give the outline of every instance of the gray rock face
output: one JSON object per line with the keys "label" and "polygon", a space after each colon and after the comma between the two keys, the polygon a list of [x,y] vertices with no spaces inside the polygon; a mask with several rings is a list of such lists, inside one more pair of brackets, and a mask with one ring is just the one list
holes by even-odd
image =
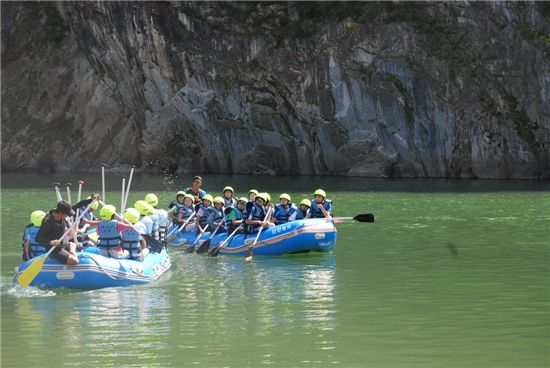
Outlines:
{"label": "gray rock face", "polygon": [[274,3],[133,3],[117,2],[3,3],[2,10],[2,169],[6,170],[98,170],[101,162],[107,162],[111,170],[125,170],[134,163],[142,170],[171,170],[224,173],[309,174],[396,177],[550,178],[550,21],[550,7],[543,3]]}

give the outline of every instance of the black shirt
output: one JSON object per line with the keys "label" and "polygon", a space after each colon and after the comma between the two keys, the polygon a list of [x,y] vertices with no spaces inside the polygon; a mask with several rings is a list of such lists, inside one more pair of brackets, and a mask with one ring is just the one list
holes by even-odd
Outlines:
{"label": "black shirt", "polygon": [[36,240],[39,244],[43,246],[48,250],[51,248],[50,241],[60,239],[64,233],[68,225],[65,219],[60,222],[56,221],[53,214],[54,210],[50,210],[48,214],[45,217],[36,236]]}

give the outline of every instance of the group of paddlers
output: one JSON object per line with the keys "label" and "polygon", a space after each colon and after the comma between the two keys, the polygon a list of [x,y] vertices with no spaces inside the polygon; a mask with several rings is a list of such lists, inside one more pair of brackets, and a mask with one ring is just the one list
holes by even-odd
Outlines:
{"label": "group of paddlers", "polygon": [[[326,192],[321,189],[314,190],[314,200],[302,199],[298,205],[294,204],[290,195],[284,192],[280,195],[278,204],[272,203],[270,194],[253,189],[249,190],[247,197],[236,198],[234,189],[229,185],[222,190],[223,196],[214,197],[201,189],[202,178],[195,175],[191,186],[177,193],[175,200],[170,203],[168,211],[158,208],[158,197],[153,193],[147,194],[143,200],[136,201],[133,207],[126,209],[122,214],[118,214],[115,206],[102,203],[100,194],[94,194],[74,205],[62,200],[58,202],[57,207],[46,213],[39,210],[32,212],[30,219],[31,223],[25,229],[23,245],[23,259],[26,260],[41,255],[55,247],[49,256],[63,263],[74,265],[79,263],[76,251],[87,246],[97,246],[103,256],[117,258],[128,258],[141,261],[149,253],[148,240],[152,239],[164,243],[169,240],[170,235],[180,231],[195,232],[200,235],[209,229],[218,233],[240,231],[251,233],[258,232],[261,227],[265,228],[307,218],[332,217],[332,202],[326,198]],[[61,241],[62,234],[77,221],[75,229],[66,241]],[[101,202],[102,206],[99,212],[99,217],[94,216]],[[84,216],[77,216],[78,212]],[[96,235],[92,233],[94,227]]]}

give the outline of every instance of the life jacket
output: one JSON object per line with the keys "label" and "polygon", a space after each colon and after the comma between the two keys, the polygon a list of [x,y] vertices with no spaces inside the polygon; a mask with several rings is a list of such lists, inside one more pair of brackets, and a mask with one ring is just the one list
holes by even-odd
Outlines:
{"label": "life jacket", "polygon": [[198,196],[201,201],[206,194],[206,192],[200,188],[198,193],[193,191],[192,187],[188,187],[186,188],[182,191],[186,193],[184,194],[190,194],[194,196]]}
{"label": "life jacket", "polygon": [[219,209],[214,206],[209,206],[206,211],[206,215],[207,219],[211,217],[214,217],[208,223],[210,226],[212,231],[214,231],[214,229],[219,225],[215,225],[215,223],[219,223],[223,220],[224,216],[223,209]]}
{"label": "life jacket", "polygon": [[141,236],[139,232],[133,229],[125,229],[121,235],[121,242],[122,248],[128,251],[131,259],[138,258],[141,252],[140,239]]}
{"label": "life jacket", "polygon": [[[325,217],[322,211],[317,207],[317,203],[313,199],[312,201],[312,205],[309,210],[309,213],[311,213],[313,218],[323,218]],[[332,216],[332,201],[324,199],[326,200],[323,202],[323,206],[328,213]]]}
{"label": "life jacket", "polygon": [[26,229],[26,237],[29,241],[30,243],[30,249],[31,257],[35,257],[41,255],[45,253],[45,248],[36,241],[36,236],[41,227],[31,226]]}
{"label": "life jacket", "polygon": [[297,208],[296,213],[295,220],[300,220],[305,218],[307,214],[307,211],[303,211],[301,208]]}
{"label": "life jacket", "polygon": [[211,206],[207,207],[202,203],[199,204],[199,209],[202,209],[203,213],[202,217],[200,217],[200,223],[199,221],[200,226],[204,228],[206,226],[208,218],[208,209],[212,207],[214,206]]}
{"label": "life jacket", "polygon": [[223,197],[224,199],[224,203],[225,203],[224,207],[229,208],[227,207],[232,207],[237,205],[237,200],[234,198],[226,199],[228,198]]}
{"label": "life jacket", "polygon": [[115,248],[120,247],[120,236],[117,230],[118,226],[118,221],[114,220],[107,221],[102,221],[98,224],[99,234],[99,242],[98,247],[101,248],[106,249],[107,251],[111,248]]}
{"label": "life jacket", "polygon": [[235,220],[242,220],[243,216],[243,212],[238,208],[234,206],[229,207],[231,210],[231,212],[225,216],[225,220],[227,228],[229,233],[233,232],[238,226],[233,224],[232,220],[229,219],[229,214],[233,213],[236,215]]}
{"label": "life jacket", "polygon": [[[255,203],[253,203],[253,205],[249,212],[247,214],[247,219],[257,221],[263,221],[265,217],[265,212],[264,208],[260,207]],[[249,228],[248,226],[250,232],[256,232],[260,229],[260,225],[249,225]]]}
{"label": "life jacket", "polygon": [[157,209],[156,212],[156,216],[157,214],[159,228],[158,229],[158,240],[163,241],[161,242],[165,241],[166,237],[167,228],[169,223],[168,220],[168,215],[166,211],[162,209]]}
{"label": "life jacket", "polygon": [[[175,225],[179,225],[179,224],[177,220],[177,216],[180,211],[188,207],[185,206],[185,205],[176,201],[172,207],[176,207],[175,215],[176,213],[176,215],[173,220],[173,224]],[[185,219],[185,216],[184,217]]]}
{"label": "life jacket", "polygon": [[289,221],[289,217],[296,212],[296,208],[294,204],[290,203],[286,209],[283,205],[279,204],[275,206],[274,217],[276,221],[276,225],[287,223]]}

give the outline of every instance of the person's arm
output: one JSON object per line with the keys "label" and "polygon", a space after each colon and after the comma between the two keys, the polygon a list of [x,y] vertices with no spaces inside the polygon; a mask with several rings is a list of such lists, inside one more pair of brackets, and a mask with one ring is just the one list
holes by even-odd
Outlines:
{"label": "person's arm", "polygon": [[324,204],[317,204],[318,207],[322,212],[325,218],[326,217],[331,217],[331,213],[332,207],[330,203],[328,204],[329,210],[329,211],[326,210],[324,206]]}
{"label": "person's arm", "polygon": [[30,241],[26,239],[25,240],[23,244],[24,250],[24,252],[26,259],[30,259],[31,258],[30,251]]}

